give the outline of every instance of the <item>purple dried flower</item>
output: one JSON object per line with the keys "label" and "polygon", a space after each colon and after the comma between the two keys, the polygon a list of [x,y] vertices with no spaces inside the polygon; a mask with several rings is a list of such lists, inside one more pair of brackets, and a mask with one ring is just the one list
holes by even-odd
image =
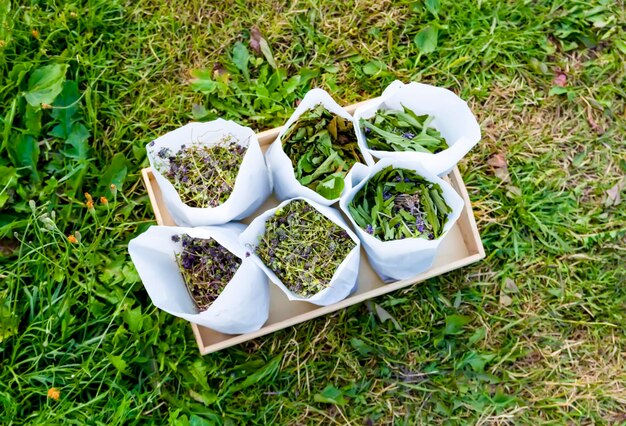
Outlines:
{"label": "purple dried flower", "polygon": [[385,200],[389,200],[387,199],[391,198],[392,194],[390,192],[386,191],[384,192],[383,193],[383,199]]}
{"label": "purple dried flower", "polygon": [[150,143],[149,141],[149,146],[151,147],[155,145],[155,141],[153,139]]}
{"label": "purple dried flower", "polygon": [[410,179],[408,178],[404,178],[404,182],[406,183],[410,182]]}
{"label": "purple dried flower", "polygon": [[367,232],[369,234],[373,234],[374,230],[371,224],[368,224],[366,228],[365,227],[365,232]]}
{"label": "purple dried flower", "polygon": [[157,154],[157,156],[163,159],[169,157],[170,153],[170,152],[169,148],[163,147],[165,148],[161,148]]}
{"label": "purple dried flower", "polygon": [[413,139],[415,136],[415,134],[411,132],[407,132],[402,134],[402,137],[408,139]]}
{"label": "purple dried flower", "polygon": [[171,240],[176,243],[178,243],[180,240],[180,236],[176,234],[171,236]]}
{"label": "purple dried flower", "polygon": [[250,257],[251,255],[251,253],[247,251],[245,254],[246,258]]}
{"label": "purple dried flower", "polygon": [[403,181],[402,180],[402,179],[398,174],[394,179],[394,181],[399,182]]}

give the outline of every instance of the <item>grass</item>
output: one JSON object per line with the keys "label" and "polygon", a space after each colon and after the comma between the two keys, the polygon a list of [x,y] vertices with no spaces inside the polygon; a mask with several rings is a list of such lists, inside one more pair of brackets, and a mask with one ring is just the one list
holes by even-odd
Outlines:
{"label": "grass", "polygon": [[[626,210],[606,193],[626,175],[626,121],[625,100],[626,18],[623,0],[497,1],[439,1],[269,2],[216,2],[87,0],[79,2],[0,2],[0,254],[0,424],[356,424],[626,424],[626,279],[625,256]],[[371,97],[396,78],[446,86],[468,100],[481,125],[484,140],[460,164],[488,255],[483,262],[375,300],[397,320],[401,329],[379,319],[372,304],[364,304],[201,358],[187,323],[156,310],[150,303],[126,252],[127,241],[155,222],[138,171],[147,164],[144,144],[194,118],[227,117],[260,130],[282,124],[309,87],[323,87],[344,104]],[[48,109],[27,108],[24,94],[34,91],[29,81],[36,69],[53,64],[67,64],[65,90]],[[257,24],[272,50],[278,72],[249,47],[250,30]],[[433,52],[419,42],[425,30],[439,36]],[[238,41],[248,48],[249,62],[232,53]],[[560,72],[567,76],[564,88],[553,83]],[[72,135],[53,130],[58,124],[77,131]],[[52,387],[61,391],[58,400],[46,396]],[[93,194],[94,208],[88,208],[84,192]]]}

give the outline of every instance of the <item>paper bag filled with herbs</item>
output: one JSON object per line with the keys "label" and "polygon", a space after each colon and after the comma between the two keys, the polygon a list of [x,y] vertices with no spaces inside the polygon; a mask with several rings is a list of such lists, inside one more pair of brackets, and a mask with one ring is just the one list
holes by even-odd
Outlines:
{"label": "paper bag filled with herbs", "polygon": [[443,88],[417,83],[404,84],[396,80],[386,88],[382,96],[358,108],[353,115],[357,128],[357,137],[359,141],[371,155],[380,159],[387,158],[421,162],[426,169],[439,176],[446,175],[469,151],[481,138],[479,125],[467,103],[451,91]]}
{"label": "paper bag filled with herbs", "polygon": [[302,196],[324,205],[329,205],[337,201],[348,185],[350,172],[355,164],[373,164],[372,156],[363,150],[356,136],[352,117],[342,108],[322,89],[315,89],[308,92],[275,141],[268,150],[267,157],[272,174],[277,197],[282,200],[293,197]]}
{"label": "paper bag filled with herbs", "polygon": [[266,274],[250,259],[246,258],[245,252],[238,242],[238,235],[246,226],[238,224],[228,224],[218,227],[206,227],[190,228],[153,226],[129,243],[129,253],[147,291],[154,305],[171,314],[226,334],[239,334],[258,330],[266,321],[269,314],[269,288]]}
{"label": "paper bag filled with herbs", "polygon": [[431,266],[442,240],[458,218],[463,208],[463,201],[449,184],[419,165],[409,162],[402,162],[384,159],[369,169],[361,168],[355,171],[355,180],[360,182],[341,199],[340,206],[352,222],[362,242],[374,270],[386,281],[409,278],[427,269]]}
{"label": "paper bag filled with herbs", "polygon": [[348,296],[356,287],[360,256],[360,243],[356,235],[352,233],[336,210],[302,198],[284,201],[277,207],[266,212],[256,218],[240,236],[240,241],[250,253],[253,258],[264,270],[273,282],[279,286],[290,300],[304,301],[323,306],[338,302]]}
{"label": "paper bag filled with herbs", "polygon": [[173,131],[149,143],[146,148],[151,166],[168,210],[178,225],[195,226],[220,224],[245,218],[253,212],[264,202],[271,192],[271,181],[264,157],[255,134],[251,129],[229,121],[219,119],[208,123],[191,123]]}

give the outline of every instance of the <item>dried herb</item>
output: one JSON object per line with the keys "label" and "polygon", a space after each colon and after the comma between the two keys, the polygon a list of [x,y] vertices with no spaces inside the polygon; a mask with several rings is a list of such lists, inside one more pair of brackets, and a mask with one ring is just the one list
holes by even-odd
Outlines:
{"label": "dried herb", "polygon": [[206,239],[190,237],[186,234],[172,236],[173,242],[181,242],[183,250],[175,255],[183,279],[191,296],[200,312],[206,310],[217,298],[236,273],[242,261],[212,238]]}
{"label": "dried herb", "polygon": [[162,148],[156,155],[162,161],[157,166],[159,170],[173,185],[184,203],[189,206],[202,208],[216,207],[226,201],[232,192],[239,169],[247,148],[241,146],[234,141],[232,136],[227,136],[217,144],[211,146],[199,145],[183,146],[174,154],[167,148]]}
{"label": "dried herb", "polygon": [[435,153],[445,150],[448,146],[445,140],[437,130],[429,125],[434,117],[427,115],[417,115],[409,109],[403,106],[403,111],[391,110],[378,110],[372,118],[368,120],[361,118],[359,124],[365,134],[368,148],[383,151],[411,151],[429,153]]}
{"label": "dried herb", "polygon": [[447,217],[451,210],[444,199],[442,190],[439,185],[426,180],[411,170],[389,166],[375,174],[356,194],[348,206],[349,212],[359,226],[368,233],[383,241],[411,238],[426,238],[432,240],[441,236]]}
{"label": "dried herb", "polygon": [[259,237],[259,243],[255,251],[262,261],[276,274],[289,290],[303,297],[309,297],[328,287],[335,271],[355,246],[354,242],[346,231],[324,216],[305,201],[295,200],[276,211],[274,215],[267,220],[264,234]]}
{"label": "dried herb", "polygon": [[357,142],[352,123],[348,120],[333,114],[320,104],[315,107],[303,113],[289,128],[282,137],[283,150],[290,159],[294,168],[295,176],[299,183],[315,191],[327,199],[333,199],[339,197],[344,188],[344,178],[354,163],[364,161]]}

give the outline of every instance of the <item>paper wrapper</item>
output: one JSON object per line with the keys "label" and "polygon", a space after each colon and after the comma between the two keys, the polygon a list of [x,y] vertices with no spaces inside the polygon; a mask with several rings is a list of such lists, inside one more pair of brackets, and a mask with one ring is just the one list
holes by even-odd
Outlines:
{"label": "paper wrapper", "polygon": [[[340,207],[349,219],[363,245],[371,265],[381,278],[386,282],[410,278],[428,269],[432,266],[441,242],[453,226],[463,210],[464,204],[462,199],[449,184],[427,170],[423,166],[410,161],[401,161],[390,159],[383,159],[370,168],[360,167],[355,168],[353,178],[353,187],[340,199]],[[443,198],[451,209],[442,235],[433,241],[421,238],[409,238],[387,241],[382,241],[360,228],[351,215],[347,207],[357,193],[374,174],[391,165],[395,168],[401,168],[413,170],[428,181],[439,184],[443,192]]]}
{"label": "paper wrapper", "polygon": [[[251,129],[223,119],[219,119],[204,123],[191,123],[162,136],[146,146],[148,156],[154,175],[162,193],[165,204],[176,223],[181,226],[197,226],[222,224],[230,221],[243,219],[255,211],[268,197],[271,193],[272,189],[270,177],[261,148],[255,134]],[[163,148],[168,148],[174,153],[180,150],[182,145],[188,146],[197,144],[210,146],[220,142],[225,135],[232,135],[239,145],[247,148],[238,173],[233,190],[228,199],[217,207],[202,208],[189,206],[184,204],[173,184],[159,171],[167,166],[167,161],[158,157],[157,153]]]}
{"label": "paper wrapper", "polygon": [[[226,334],[236,334],[252,332],[262,327],[269,315],[269,288],[267,276],[253,261],[245,256],[245,251],[238,241],[238,235],[246,226],[239,224],[230,224],[218,227],[203,227],[195,228],[152,226],[147,231],[129,242],[129,251],[131,258],[154,305],[173,315]],[[181,243],[172,241],[171,236],[185,234],[197,238],[212,238],[242,260],[242,264],[216,300],[205,311],[198,313],[194,302],[185,285],[174,255],[182,250]]]}
{"label": "paper wrapper", "polygon": [[[348,227],[337,210],[324,206],[301,197],[284,201],[276,207],[267,211],[255,218],[252,222],[240,236],[239,241],[251,253],[251,257],[264,271],[269,277],[287,296],[291,301],[305,301],[322,306],[330,305],[346,298],[352,291],[356,289],[360,258],[360,243],[358,238]],[[302,297],[290,291],[271,269],[267,267],[259,257],[254,253],[254,249],[258,245],[259,237],[265,233],[265,223],[276,211],[296,199],[304,200],[330,220],[346,231],[355,243],[355,247],[350,251],[348,255],[338,267],[334,274],[328,287],[312,296],[307,298]]]}
{"label": "paper wrapper", "polygon": [[[283,150],[281,139],[290,126],[305,112],[321,104],[330,112],[353,122],[353,117],[344,109],[336,103],[328,93],[320,89],[311,89],[304,97],[279,134],[277,138],[271,145],[266,154],[267,162],[271,173],[276,195],[279,200],[283,200],[296,197],[303,197],[319,204],[327,206],[337,202],[339,198],[329,200],[308,187],[301,185],[296,179],[292,162]],[[373,164],[373,160],[370,154],[365,149],[365,145],[357,139],[361,153],[367,165]],[[342,193],[346,192],[350,178],[351,170],[345,178],[346,185]]]}
{"label": "paper wrapper", "polygon": [[[407,84],[397,81],[391,83],[379,98],[360,107],[354,112],[354,121],[360,146],[364,146],[367,151],[373,156],[380,159],[387,158],[398,160],[409,160],[415,162],[421,162],[427,170],[439,176],[446,176],[452,169],[479,141],[481,137],[479,124],[465,101],[449,90],[429,85],[414,82]],[[369,119],[374,116],[377,110],[402,110],[404,105],[418,115],[428,114],[434,117],[430,125],[441,132],[449,147],[441,152],[435,154],[407,151],[386,151],[372,150],[368,148],[365,134],[358,124],[361,118]]]}

